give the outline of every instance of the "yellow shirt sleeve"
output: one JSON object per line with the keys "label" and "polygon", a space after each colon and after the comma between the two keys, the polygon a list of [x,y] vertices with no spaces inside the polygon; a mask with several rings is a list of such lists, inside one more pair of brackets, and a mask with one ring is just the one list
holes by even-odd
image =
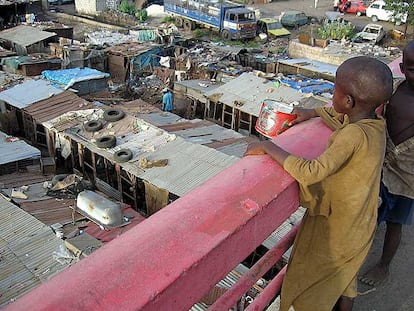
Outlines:
{"label": "yellow shirt sleeve", "polygon": [[315,108],[316,113],[321,117],[325,124],[331,128],[332,130],[336,130],[341,128],[348,124],[349,124],[349,120],[347,116],[343,114],[337,113],[333,107],[319,107]]}

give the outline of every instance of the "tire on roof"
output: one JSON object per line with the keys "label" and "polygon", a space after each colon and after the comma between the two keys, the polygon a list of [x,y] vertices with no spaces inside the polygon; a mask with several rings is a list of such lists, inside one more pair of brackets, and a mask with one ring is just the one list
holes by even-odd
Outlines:
{"label": "tire on roof", "polygon": [[115,146],[116,144],[116,137],[113,135],[107,135],[97,138],[95,144],[96,142],[97,147],[102,148],[111,148]]}
{"label": "tire on roof", "polygon": [[131,150],[129,149],[120,149],[119,151],[115,152],[114,156],[114,160],[119,163],[123,163],[128,161],[131,160],[133,155]]}
{"label": "tire on roof", "polygon": [[84,126],[85,131],[90,132],[95,132],[103,128],[103,123],[99,120],[93,120],[85,123]]}
{"label": "tire on roof", "polygon": [[105,110],[103,116],[106,121],[110,122],[114,122],[122,119],[125,115],[125,114],[122,110],[114,108],[110,108]]}

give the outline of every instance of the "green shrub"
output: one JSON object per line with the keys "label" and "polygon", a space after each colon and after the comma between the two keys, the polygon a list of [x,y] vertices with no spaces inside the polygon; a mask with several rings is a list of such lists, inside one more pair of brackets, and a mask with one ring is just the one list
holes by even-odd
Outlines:
{"label": "green shrub", "polygon": [[326,40],[327,39],[340,40],[344,38],[349,39],[353,37],[355,33],[355,29],[353,25],[349,23],[339,22],[333,22],[326,24],[316,30],[316,34],[322,39]]}
{"label": "green shrub", "polygon": [[135,15],[136,11],[135,4],[131,4],[127,1],[129,0],[122,0],[122,2],[120,4],[119,10],[124,13],[130,14],[131,15]]}
{"label": "green shrub", "polygon": [[147,20],[148,19],[148,15],[147,10],[143,9],[142,10],[138,10],[135,14],[135,15],[141,23],[142,22],[143,22]]}

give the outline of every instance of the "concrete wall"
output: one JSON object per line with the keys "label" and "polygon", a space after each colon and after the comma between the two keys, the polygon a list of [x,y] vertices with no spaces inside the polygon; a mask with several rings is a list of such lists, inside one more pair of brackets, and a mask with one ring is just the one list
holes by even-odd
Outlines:
{"label": "concrete wall", "polygon": [[75,0],[75,3],[76,11],[81,14],[96,15],[103,11],[107,10],[107,5],[106,0]]}
{"label": "concrete wall", "polygon": [[117,10],[119,7],[121,1],[119,0],[106,0],[106,5],[108,9]]}
{"label": "concrete wall", "polygon": [[329,49],[325,48],[317,47],[313,47],[309,45],[300,43],[297,39],[289,41],[289,50],[288,48],[289,57],[294,58],[306,58],[330,64],[339,65],[347,59],[351,57],[358,56],[357,54],[350,54],[346,53],[342,54],[337,52],[335,53],[329,52]]}

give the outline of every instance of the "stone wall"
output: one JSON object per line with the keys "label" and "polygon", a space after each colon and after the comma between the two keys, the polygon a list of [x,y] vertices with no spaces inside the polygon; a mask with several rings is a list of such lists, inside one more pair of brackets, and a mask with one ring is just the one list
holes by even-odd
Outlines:
{"label": "stone wall", "polygon": [[339,54],[337,50],[334,54],[329,52],[328,48],[323,48],[300,43],[297,39],[289,41],[289,47],[288,51],[289,57],[294,58],[305,58],[314,60],[325,63],[336,65],[340,65],[342,62],[351,57],[357,56],[359,54],[340,53]]}
{"label": "stone wall", "polygon": [[76,11],[81,14],[94,15],[96,15],[103,11],[107,10],[107,5],[106,0],[75,0],[75,3]]}
{"label": "stone wall", "polygon": [[112,10],[116,10],[118,9],[120,4],[120,0],[106,0],[106,4],[107,8]]}
{"label": "stone wall", "polygon": [[301,43],[296,39],[289,41],[289,46],[288,53],[290,58],[305,58],[321,62],[335,65],[339,65],[344,61],[352,57],[363,55],[379,59],[380,60],[387,64],[397,58],[401,55],[401,50],[397,47],[383,47],[378,45],[374,45],[370,43],[360,43],[332,41],[324,48]]}

